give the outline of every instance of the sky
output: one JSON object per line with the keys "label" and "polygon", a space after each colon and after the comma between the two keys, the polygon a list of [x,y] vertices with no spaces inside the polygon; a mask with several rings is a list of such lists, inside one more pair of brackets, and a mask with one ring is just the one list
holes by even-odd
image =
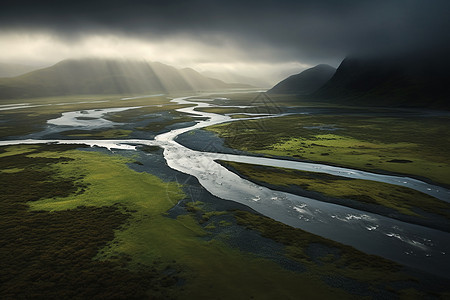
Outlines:
{"label": "sky", "polygon": [[251,0],[229,1],[200,0],[168,1],[109,0],[71,1],[45,0],[37,1],[7,0],[2,2],[0,13],[0,62],[40,65],[49,65],[68,58],[95,57],[142,59],[161,62],[178,67],[191,67],[199,71],[234,72],[247,76],[260,77],[272,82],[320,63],[326,63],[337,67],[345,57],[355,55],[379,55],[436,49],[450,49],[450,1],[446,0],[301,0],[289,1]]}

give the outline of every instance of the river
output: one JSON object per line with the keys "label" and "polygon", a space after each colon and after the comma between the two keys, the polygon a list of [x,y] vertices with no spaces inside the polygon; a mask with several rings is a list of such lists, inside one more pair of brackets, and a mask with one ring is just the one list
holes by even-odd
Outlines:
{"label": "river", "polygon": [[[403,222],[383,216],[270,189],[257,185],[242,178],[220,165],[216,159],[318,172],[347,177],[377,181],[404,186],[426,193],[444,201],[450,202],[450,190],[411,178],[385,175],[326,165],[252,156],[224,154],[192,150],[176,142],[175,138],[182,133],[216,124],[240,121],[225,115],[196,111],[195,108],[212,107],[216,105],[202,101],[196,101],[191,97],[182,97],[171,100],[175,103],[195,105],[193,106],[176,110],[207,119],[192,126],[173,130],[156,136],[153,140],[134,139],[116,140],[38,140],[32,139],[8,141],[0,141],[0,145],[10,145],[24,143],[30,144],[51,142],[69,144],[83,144],[111,149],[137,150],[137,145],[154,145],[164,149],[163,154],[167,164],[173,169],[194,176],[207,191],[220,198],[237,202],[245,205],[264,215],[289,225],[354,247],[367,253],[379,255],[408,266],[449,278],[448,269],[450,265],[450,234],[439,230]],[[48,121],[49,126],[60,128],[83,126],[88,127],[90,120],[90,111],[82,111],[85,118],[81,125],[77,117],[81,112],[65,113],[62,117]],[[102,121],[102,116],[110,111],[120,111],[108,109],[102,110],[92,110],[94,124],[108,124]],[[252,119],[267,117],[267,116],[251,116]],[[120,110],[136,108],[128,107]],[[275,117],[280,115],[273,115],[268,117]]]}

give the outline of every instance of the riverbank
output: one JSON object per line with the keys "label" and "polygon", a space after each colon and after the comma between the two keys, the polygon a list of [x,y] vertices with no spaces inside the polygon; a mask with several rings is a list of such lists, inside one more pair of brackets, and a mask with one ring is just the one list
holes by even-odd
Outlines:
{"label": "riverbank", "polygon": [[223,166],[242,177],[259,185],[264,186],[273,190],[277,190],[323,201],[353,208],[400,220],[401,221],[450,232],[449,224],[450,220],[450,204],[432,197],[410,189],[397,187],[388,184],[352,179],[346,179],[341,177],[318,173],[298,171],[294,170],[223,161],[217,161]]}
{"label": "riverbank", "polygon": [[[143,160],[149,155],[138,157],[131,152],[117,154],[69,145],[23,145],[0,147],[1,182],[4,184],[2,198],[1,242],[5,245],[0,264],[3,269],[1,295],[41,296],[70,297],[83,295],[92,299],[114,297],[203,299],[212,297],[270,299],[282,296],[286,299],[297,299],[299,287],[305,296],[311,298],[336,297],[350,299],[364,296],[373,297],[398,297],[406,295],[424,295],[444,292],[445,280],[422,273],[413,272],[385,259],[360,252],[355,249],[282,224],[251,211],[235,210],[240,205],[220,199],[206,200],[212,197],[195,181],[185,180],[183,187],[167,174],[163,180],[145,171],[147,167],[151,169],[160,152],[153,153],[149,161]],[[248,247],[246,238],[259,246]],[[207,202],[198,202],[200,192]],[[174,215],[170,213],[176,206],[180,211]],[[141,168],[139,173],[130,167]]]}
{"label": "riverbank", "polygon": [[[272,297],[298,295],[299,281],[306,296],[330,297],[338,295],[348,299],[355,295],[370,296],[362,291],[372,287],[390,296],[429,294],[433,291],[445,292],[448,261],[447,248],[448,233],[403,222],[390,218],[287,193],[272,190],[244,179],[218,164],[216,159],[225,159],[227,155],[203,151],[194,151],[176,143],[175,138],[180,134],[223,122],[242,122],[231,117],[195,111],[196,106],[209,107],[207,103],[182,98],[172,99],[172,104],[182,105],[174,115],[192,117],[197,116],[205,119],[195,124],[177,123],[174,129],[164,126],[164,132],[151,141],[151,134],[145,139],[105,140],[61,140],[57,142],[94,145],[112,150],[112,152],[95,148],[78,152],[45,151],[41,153],[21,153],[37,159],[71,158],[57,165],[65,176],[87,172],[79,181],[87,184],[80,194],[39,200],[32,205],[37,209],[55,211],[77,210],[78,205],[104,206],[119,200],[126,208],[122,211],[127,214],[124,227],[116,231],[113,239],[100,249],[97,258],[120,262],[122,267],[131,268],[145,265],[170,266],[162,270],[166,278],[161,282],[180,295],[209,298],[219,290],[229,297]],[[254,241],[267,241],[259,245],[277,253],[273,256],[283,259],[277,260],[245,247],[244,243],[236,237],[238,233],[247,236],[261,235]],[[384,268],[381,262],[375,274],[366,267],[372,256],[366,253],[375,254],[398,262],[389,264],[408,266],[400,276],[397,268]],[[166,195],[161,194],[164,184],[175,186],[184,185],[178,190],[184,192],[183,198],[168,204]],[[133,131],[137,124],[134,120],[152,117],[152,112],[142,115],[137,109],[129,111],[129,116],[110,116],[119,120],[131,120]],[[401,180],[397,177],[380,177],[376,174],[347,169],[347,176],[368,176],[377,180]],[[342,244],[352,245],[349,257],[354,257],[354,262],[340,260],[335,254]],[[231,207],[248,207],[247,212],[258,212],[249,214],[221,209],[223,201]],[[212,200],[210,206],[197,203],[199,190]],[[259,158],[261,164],[291,163],[285,160]],[[229,159],[242,162],[256,160],[251,157],[229,155]],[[324,237],[333,240],[331,249],[313,245],[325,241]],[[285,232],[285,243],[267,231],[276,227],[280,237]],[[19,165],[2,174],[23,174]],[[320,167],[335,172],[341,170],[324,165],[311,164],[307,167]],[[286,262],[301,254],[300,260],[288,267]],[[295,235],[298,239],[293,245],[286,242]],[[303,244],[298,242],[308,239],[306,255]],[[310,267],[309,271],[301,273],[303,264]],[[426,183],[411,182],[427,189]],[[25,141],[30,144],[47,141]],[[65,147],[58,144],[43,147]],[[357,284],[358,279],[364,280],[364,285]],[[244,286],[237,291],[232,286]],[[434,277],[425,273],[432,273],[442,278]],[[397,286],[392,287],[389,282],[396,282]],[[161,163],[165,168],[156,168]],[[143,150],[142,145],[150,147]]]}

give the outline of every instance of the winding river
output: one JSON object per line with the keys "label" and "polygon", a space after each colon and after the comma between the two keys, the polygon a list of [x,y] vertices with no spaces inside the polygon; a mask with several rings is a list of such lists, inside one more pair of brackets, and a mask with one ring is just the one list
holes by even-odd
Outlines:
{"label": "winding river", "polygon": [[[196,177],[202,186],[212,194],[223,199],[237,202],[248,206],[260,213],[294,227],[352,246],[367,253],[379,255],[408,266],[449,278],[448,270],[450,266],[450,234],[445,232],[421,226],[403,222],[383,216],[270,189],[257,185],[242,178],[217,163],[218,159],[223,160],[326,173],[345,177],[378,181],[408,187],[426,193],[444,201],[450,202],[450,191],[412,178],[384,175],[327,165],[252,156],[224,154],[192,150],[176,142],[175,138],[182,133],[216,124],[239,121],[228,116],[197,111],[196,108],[214,107],[214,104],[198,101],[191,97],[173,98],[174,103],[195,105],[187,108],[178,109],[178,111],[208,119],[192,126],[173,130],[156,136],[153,140],[132,139],[122,140],[38,140],[34,139],[7,141],[0,141],[0,145],[48,143],[83,144],[111,149],[136,150],[138,145],[155,145],[164,149],[163,154],[170,168]],[[83,111],[85,118],[81,125],[78,118],[80,112],[65,113],[61,118],[48,121],[49,126],[72,129],[78,126],[89,126],[90,118],[95,115],[92,121],[103,126],[111,124],[102,121],[102,116],[112,109]],[[251,116],[247,119],[270,117],[265,114],[267,116]],[[136,108],[130,107],[118,109],[114,111]]]}

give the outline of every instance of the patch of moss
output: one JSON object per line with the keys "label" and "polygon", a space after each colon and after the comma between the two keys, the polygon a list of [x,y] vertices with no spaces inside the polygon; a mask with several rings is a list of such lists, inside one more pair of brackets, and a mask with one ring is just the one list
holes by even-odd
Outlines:
{"label": "patch of moss", "polygon": [[[343,245],[338,243],[306,232],[289,226],[266,217],[242,211],[236,211],[235,216],[238,224],[253,230],[259,231],[263,236],[274,240],[285,245],[286,255],[308,267],[309,272],[316,272],[326,274],[340,274],[344,276],[371,283],[377,282],[403,280],[407,280],[408,276],[401,272],[401,266],[393,262],[380,257],[363,253],[352,247]],[[331,251],[321,257],[322,262],[324,259],[328,264],[320,266],[316,264],[311,256],[306,251],[311,244],[323,245],[326,249],[331,249]],[[338,256],[333,254],[338,252]]]}
{"label": "patch of moss", "polygon": [[[128,216],[125,223],[119,228],[115,228],[113,239],[97,245],[94,261],[99,263],[110,262],[135,272],[148,267],[156,275],[156,283],[151,294],[159,295],[155,290],[165,291],[176,297],[185,298],[207,298],[213,294],[227,299],[239,297],[252,298],[273,298],[280,295],[286,299],[295,298],[300,282],[304,294],[311,297],[319,294],[323,297],[339,296],[349,297],[345,291],[331,287],[320,281],[282,268],[275,262],[257,257],[230,247],[218,240],[206,240],[202,238],[208,234],[192,215],[182,215],[173,220],[165,216],[165,212],[184,197],[179,186],[174,183],[166,183],[152,175],[133,171],[125,165],[131,160],[118,156],[75,150],[59,152],[42,149],[42,151],[25,154],[26,159],[35,160],[52,161],[51,168],[62,178],[73,176],[72,183],[86,186],[80,194],[78,186],[71,194],[48,194],[28,202],[33,212],[60,213],[82,206],[89,208],[99,208],[118,203],[117,211]],[[185,278],[185,284],[179,287],[174,285],[177,277]],[[240,286],[238,290],[229,287]]]}
{"label": "patch of moss", "polygon": [[[390,275],[386,278],[395,279],[396,266],[378,261],[355,250],[330,241],[324,244],[331,249],[345,249],[324,264],[315,266],[315,262],[301,246],[309,246],[311,242],[324,243],[322,238],[306,233],[299,237],[296,229],[266,220],[262,220],[260,216],[235,213],[242,226],[263,232],[267,236],[285,244],[288,256],[311,266],[311,272],[302,273],[286,270],[275,262],[233,248],[218,240],[207,240],[203,238],[208,234],[197,221],[196,213],[209,216],[227,214],[227,212],[207,212],[202,202],[188,202],[192,213],[172,219],[165,216],[165,212],[184,197],[178,184],[164,182],[151,174],[135,172],[126,165],[133,160],[118,156],[75,150],[79,146],[46,145],[38,147],[36,151],[26,151],[18,155],[10,155],[0,159],[2,168],[23,168],[28,171],[8,174],[0,173],[2,188],[7,196],[0,203],[9,203],[0,212],[9,217],[1,220],[8,220],[0,230],[8,232],[6,242],[11,244],[5,254],[5,262],[0,255],[2,283],[8,279],[8,290],[2,291],[6,298],[15,296],[69,298],[81,295],[87,298],[166,298],[173,297],[199,299],[217,295],[217,298],[297,299],[299,288],[303,296],[308,298],[353,297],[347,291],[330,286],[321,279],[322,274],[332,274],[336,271],[354,278],[367,271],[366,277],[378,282],[381,269]],[[21,253],[10,268],[8,263],[17,247]],[[185,279],[184,285],[177,285],[177,278]],[[364,257],[352,262],[359,255]],[[23,270],[22,261],[27,265]],[[26,179],[21,182],[18,176]]]}
{"label": "patch of moss", "polygon": [[120,123],[126,123],[135,120],[140,120],[144,118],[148,118],[152,114],[166,112],[171,111],[178,115],[175,111],[176,109],[185,108],[192,105],[182,105],[170,103],[167,100],[159,105],[146,106],[134,109],[117,112],[108,113],[105,117],[105,119],[115,122]]}
{"label": "patch of moss", "polygon": [[[131,271],[126,267],[128,256],[122,256],[122,260],[93,260],[99,250],[115,237],[115,230],[120,230],[131,216],[121,205],[98,206],[80,206],[70,209],[53,212],[39,210],[35,211],[29,209],[28,203],[34,203],[46,198],[61,198],[82,193],[87,186],[80,176],[61,176],[55,166],[72,162],[71,158],[60,156],[58,158],[38,157],[41,151],[48,152],[56,146],[42,146],[30,146],[8,147],[5,151],[11,155],[0,158],[0,169],[19,166],[23,171],[12,173],[0,172],[0,254],[0,297],[4,299],[31,298],[87,298],[94,299],[117,298],[147,298],[149,294],[159,297],[169,297],[161,283],[167,276],[154,268],[144,267]],[[62,154],[64,149],[70,151],[71,146],[63,146],[58,148]],[[37,157],[28,157],[31,153]]]}
{"label": "patch of moss", "polygon": [[8,169],[0,170],[0,172],[7,173],[16,173],[21,172],[25,169],[17,168],[10,168]]}
{"label": "patch of moss", "polygon": [[450,220],[450,204],[423,193],[408,188],[385,183],[356,179],[352,179],[320,173],[293,170],[289,169],[261,166],[242,163],[228,162],[220,161],[226,166],[230,167],[234,170],[253,181],[266,183],[271,185],[283,187],[297,186],[304,190],[316,192],[328,196],[340,199],[349,199],[361,202],[379,205],[393,209],[403,214],[413,216],[420,216],[413,210],[416,208],[434,214],[442,215]]}
{"label": "patch of moss", "polygon": [[41,130],[45,127],[47,120],[60,117],[63,112],[104,108],[130,107],[154,105],[155,106],[149,106],[153,111],[162,109],[167,111],[167,108],[161,108],[166,105],[171,105],[170,100],[165,97],[160,97],[138,98],[124,101],[120,99],[124,96],[120,95],[82,95],[77,96],[68,96],[41,98],[31,98],[25,99],[5,100],[5,103],[33,103],[32,107],[25,107],[20,109],[0,111],[0,118],[5,121],[2,125],[2,129],[0,132],[0,137],[4,137],[19,136],[36,132]]}
{"label": "patch of moss", "polygon": [[218,222],[219,226],[227,227],[225,226],[231,226],[232,224],[231,222],[223,220],[221,220],[220,222],[219,220],[219,224]]}
{"label": "patch of moss", "polygon": [[147,125],[142,127],[138,127],[135,129],[142,131],[159,132],[163,130],[172,125],[174,125],[180,123],[192,122],[196,122],[203,119],[197,118],[195,118],[189,115],[176,112],[172,111],[171,113],[171,117],[164,120],[161,120],[157,122],[151,122]]}
{"label": "patch of moss", "polygon": [[216,229],[216,225],[213,223],[211,223],[209,224],[204,227],[205,229],[212,230]]}
{"label": "patch of moss", "polygon": [[118,138],[124,138],[130,136],[128,135],[132,132],[131,130],[115,129],[112,129],[103,131],[87,130],[76,130],[66,131],[61,134],[63,134],[67,136],[74,137],[80,137],[101,138],[105,138],[109,139]]}
{"label": "patch of moss", "polygon": [[147,153],[154,153],[160,151],[161,149],[160,147],[156,146],[140,145],[142,146],[138,146],[139,150],[140,150]]}
{"label": "patch of moss", "polygon": [[[447,150],[450,146],[450,137],[448,133],[450,118],[446,117],[398,117],[392,118],[386,117],[336,115],[290,115],[276,118],[253,120],[244,120],[207,127],[207,129],[216,133],[225,140],[227,146],[242,150],[269,155],[282,156],[287,156],[365,170],[373,171],[381,170],[430,179],[435,182],[450,185],[450,158]],[[320,129],[332,123],[337,130],[330,132]],[[411,163],[394,163],[397,161],[411,161]]]}

